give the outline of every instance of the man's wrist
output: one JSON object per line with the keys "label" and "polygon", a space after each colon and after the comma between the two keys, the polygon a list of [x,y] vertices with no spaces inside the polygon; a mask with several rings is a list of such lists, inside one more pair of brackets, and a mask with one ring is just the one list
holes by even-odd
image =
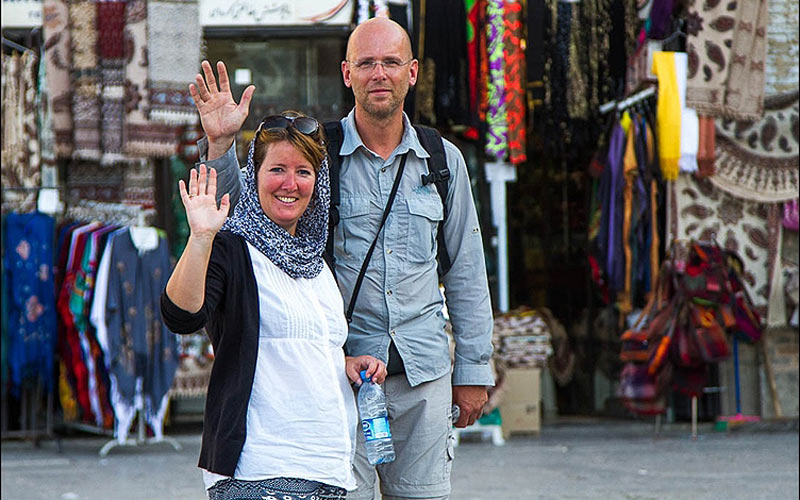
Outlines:
{"label": "man's wrist", "polygon": [[234,143],[235,136],[224,136],[215,138],[208,137],[208,151],[206,161],[211,161],[224,156]]}

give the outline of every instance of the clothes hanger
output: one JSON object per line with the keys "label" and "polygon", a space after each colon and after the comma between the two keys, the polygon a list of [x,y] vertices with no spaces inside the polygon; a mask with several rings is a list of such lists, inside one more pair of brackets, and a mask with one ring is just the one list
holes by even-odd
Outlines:
{"label": "clothes hanger", "polygon": [[13,49],[24,53],[25,52],[35,53],[33,50],[4,37],[2,37],[2,43],[3,45]]}

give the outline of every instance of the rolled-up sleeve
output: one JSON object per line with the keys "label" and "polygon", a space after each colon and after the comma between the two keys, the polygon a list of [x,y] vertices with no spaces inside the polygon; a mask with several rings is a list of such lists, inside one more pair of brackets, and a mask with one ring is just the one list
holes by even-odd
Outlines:
{"label": "rolled-up sleeve", "polygon": [[446,155],[451,175],[447,199],[448,215],[443,227],[445,241],[452,266],[442,280],[445,288],[446,302],[455,340],[455,360],[452,381],[453,385],[494,385],[494,375],[489,363],[493,350],[492,345],[493,317],[484,257],[482,238],[465,162],[461,153],[452,143],[445,141]]}
{"label": "rolled-up sleeve", "polygon": [[213,160],[206,161],[208,153],[208,141],[207,137],[202,137],[197,143],[199,155],[199,160],[195,165],[197,168],[201,164],[205,164],[209,169],[214,168],[217,172],[217,191],[216,198],[218,203],[225,193],[230,193],[231,209],[237,204],[242,190],[242,177],[236,153],[236,144],[235,140],[226,153],[222,156]]}

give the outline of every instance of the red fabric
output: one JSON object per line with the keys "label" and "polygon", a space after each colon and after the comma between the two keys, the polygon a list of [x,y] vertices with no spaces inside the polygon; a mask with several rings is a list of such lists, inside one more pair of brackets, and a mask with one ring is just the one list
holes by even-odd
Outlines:
{"label": "red fabric", "polygon": [[505,88],[505,98],[508,132],[509,159],[512,164],[516,165],[526,161],[526,141],[525,118],[526,103],[524,90],[525,86],[524,57],[520,44],[520,40],[523,35],[521,19],[522,6],[520,1],[505,1],[504,26]]}
{"label": "red fabric", "polygon": [[97,26],[98,34],[97,45],[98,43],[97,52],[101,58],[112,59],[123,59],[124,53],[125,1],[102,1],[97,3]]}
{"label": "red fabric", "polygon": [[478,36],[478,49],[479,57],[477,90],[478,108],[478,117],[481,122],[485,122],[488,109],[488,75],[489,71],[488,66],[487,41],[486,30],[486,12],[487,0],[478,0],[478,28],[477,32]]}

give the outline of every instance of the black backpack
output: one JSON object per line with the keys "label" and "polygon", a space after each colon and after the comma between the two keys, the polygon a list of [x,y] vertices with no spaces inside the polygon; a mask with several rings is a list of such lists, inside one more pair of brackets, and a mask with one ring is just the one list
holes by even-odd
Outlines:
{"label": "black backpack", "polygon": [[[441,228],[448,216],[446,201],[450,176],[450,172],[447,164],[442,137],[437,130],[424,126],[414,125],[421,144],[431,157],[427,162],[429,174],[423,174],[421,180],[423,185],[434,183],[441,200],[443,209],[443,218],[437,229],[437,250],[438,273],[441,278],[449,271],[451,264],[443,233]],[[342,159],[339,153],[343,140],[343,131],[341,122],[337,120],[324,123],[329,161],[331,196],[331,200],[328,237],[324,257],[335,277],[334,238],[334,228],[339,223],[340,185],[340,174]]]}

